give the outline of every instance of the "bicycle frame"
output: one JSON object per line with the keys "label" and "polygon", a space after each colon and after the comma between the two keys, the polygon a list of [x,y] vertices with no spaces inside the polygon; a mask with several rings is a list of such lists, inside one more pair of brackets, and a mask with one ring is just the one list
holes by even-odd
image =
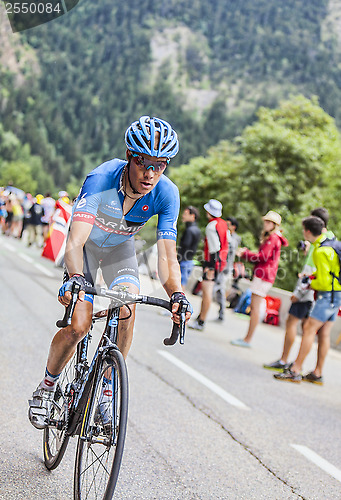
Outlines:
{"label": "bicycle frame", "polygon": [[[76,357],[80,354],[80,358],[75,371],[83,372],[74,380],[78,386],[78,390],[76,389],[76,394],[66,434],[70,436],[79,434],[79,426],[81,422],[84,409],[89,402],[91,395],[91,388],[93,377],[96,372],[97,364],[113,349],[118,349],[116,343],[118,335],[118,325],[120,308],[111,304],[108,309],[107,319],[105,328],[91,363],[90,367],[87,367],[87,353],[90,333],[89,332],[79,344],[79,350]],[[92,327],[96,319],[94,316]]]}
{"label": "bicycle frame", "polygon": [[[72,390],[75,395],[75,398],[72,405],[69,419],[67,424],[66,436],[72,436],[79,434],[81,421],[84,410],[89,403],[91,396],[91,390],[93,378],[96,372],[97,364],[113,349],[118,349],[116,343],[118,335],[118,328],[120,308],[124,305],[139,303],[154,305],[170,310],[169,302],[162,299],[147,296],[128,293],[124,290],[115,290],[97,289],[93,287],[86,287],[85,292],[91,294],[100,296],[110,298],[111,302],[108,309],[106,325],[102,336],[91,363],[90,367],[88,367],[87,355],[89,339],[89,332],[79,344],[77,348],[77,352],[76,379],[68,386],[67,396],[70,396]],[[179,343],[184,344],[185,316],[187,308],[186,304],[181,304],[179,312],[180,318],[180,325],[174,324],[171,336],[163,340],[165,345],[174,345],[180,335]],[[80,286],[75,283],[71,291],[72,299],[66,310],[63,320],[57,321],[57,326],[62,327],[71,324],[71,319],[78,297]],[[93,316],[93,325],[96,320]]]}

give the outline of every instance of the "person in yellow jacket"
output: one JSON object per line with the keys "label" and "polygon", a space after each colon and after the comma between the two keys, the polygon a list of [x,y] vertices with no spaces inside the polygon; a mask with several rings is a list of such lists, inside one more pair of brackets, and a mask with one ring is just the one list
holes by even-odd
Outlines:
{"label": "person in yellow jacket", "polygon": [[[310,216],[302,220],[304,238],[313,244],[314,248],[312,255],[316,270],[312,277],[310,287],[316,291],[316,301],[303,328],[303,332],[300,349],[296,360],[282,373],[275,374],[274,377],[278,380],[284,380],[298,383],[302,380],[321,385],[323,384],[322,372],[327,353],[330,345],[330,333],[333,323],[337,317],[338,311],[341,306],[341,285],[337,278],[340,273],[340,267],[339,258],[334,249],[330,246],[321,246],[321,243],[327,238],[323,231],[323,222],[317,216]],[[317,362],[315,370],[304,376],[301,375],[301,371],[305,358],[309,353],[313,344],[315,336],[318,331],[318,351]]]}

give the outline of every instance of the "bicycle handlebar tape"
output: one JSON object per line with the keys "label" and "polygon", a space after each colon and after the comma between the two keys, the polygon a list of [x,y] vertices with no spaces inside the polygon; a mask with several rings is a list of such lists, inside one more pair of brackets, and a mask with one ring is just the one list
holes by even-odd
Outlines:
{"label": "bicycle handlebar tape", "polygon": [[171,311],[171,307],[169,301],[166,301],[166,300],[154,297],[145,296],[143,302],[147,303],[146,304],[158,306],[162,307],[170,311]]}
{"label": "bicycle handlebar tape", "polygon": [[94,287],[92,287],[86,286],[84,290],[86,294],[94,295],[98,295],[98,290]]}
{"label": "bicycle handlebar tape", "polygon": [[174,345],[177,341],[179,334],[180,330],[180,326],[178,324],[174,323],[171,335],[169,338],[165,338],[163,342],[165,346],[166,345],[168,346],[170,345]]}
{"label": "bicycle handlebar tape", "polygon": [[186,314],[188,307],[187,299],[186,302],[179,301],[180,306],[179,308],[180,324],[176,324],[174,323],[171,336],[168,338],[164,339],[164,344],[167,345],[174,345],[177,341],[180,334],[179,344],[184,344]]}

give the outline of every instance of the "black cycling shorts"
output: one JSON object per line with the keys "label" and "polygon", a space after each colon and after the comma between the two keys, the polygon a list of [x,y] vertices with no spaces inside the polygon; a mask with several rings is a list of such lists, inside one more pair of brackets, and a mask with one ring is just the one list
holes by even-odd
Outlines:
{"label": "black cycling shorts", "polygon": [[[100,268],[102,272],[103,278],[109,289],[121,283],[131,283],[135,285],[140,289],[138,266],[135,250],[134,239],[132,238],[114,247],[99,247],[91,241],[86,242],[83,251],[83,272],[87,281],[93,285],[96,279],[97,271]],[[94,296],[86,294],[85,299],[92,303]]]}

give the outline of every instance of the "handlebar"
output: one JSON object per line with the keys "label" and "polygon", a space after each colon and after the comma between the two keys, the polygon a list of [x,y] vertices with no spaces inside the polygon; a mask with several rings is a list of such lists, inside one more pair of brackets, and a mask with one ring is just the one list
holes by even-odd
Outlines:
{"label": "handlebar", "polygon": [[[85,293],[99,296],[109,298],[113,301],[115,306],[119,307],[130,304],[139,303],[161,307],[171,312],[170,302],[166,300],[154,297],[129,293],[123,290],[109,290],[104,288],[86,287],[84,288]],[[178,314],[180,315],[180,324],[173,323],[172,333],[169,338],[164,339],[164,345],[174,345],[177,341],[179,337],[180,344],[184,344],[185,328],[185,318],[188,306],[180,301],[180,305]],[[71,299],[70,304],[66,307],[63,319],[56,322],[56,325],[59,329],[65,327],[71,324],[72,316],[78,299],[78,295],[81,289],[80,285],[76,283],[73,283],[71,291]]]}

